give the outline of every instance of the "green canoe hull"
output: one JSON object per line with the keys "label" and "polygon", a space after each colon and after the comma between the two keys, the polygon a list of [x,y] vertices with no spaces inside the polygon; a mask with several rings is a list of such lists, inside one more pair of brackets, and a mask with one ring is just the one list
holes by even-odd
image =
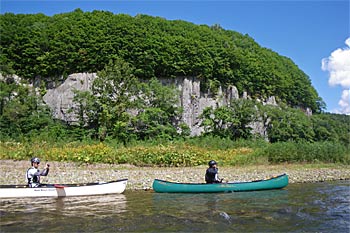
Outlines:
{"label": "green canoe hull", "polygon": [[248,182],[221,183],[210,184],[200,183],[178,183],[155,179],[153,183],[153,189],[155,192],[166,193],[207,193],[230,192],[255,191],[261,190],[280,189],[286,187],[288,184],[288,174],[283,174],[278,176],[263,180],[259,180]]}

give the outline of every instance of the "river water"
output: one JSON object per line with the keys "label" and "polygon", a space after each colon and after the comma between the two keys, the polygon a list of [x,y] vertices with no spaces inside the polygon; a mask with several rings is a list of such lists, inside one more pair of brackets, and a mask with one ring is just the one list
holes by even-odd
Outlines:
{"label": "river water", "polygon": [[290,184],[285,188],[281,190],[250,192],[211,194],[177,194],[155,193],[151,191],[127,191],[123,194],[102,196],[86,197],[44,198],[2,199],[0,209],[0,232],[176,232],[293,232],[350,232],[350,181],[338,181],[336,182],[329,182],[305,184]]}

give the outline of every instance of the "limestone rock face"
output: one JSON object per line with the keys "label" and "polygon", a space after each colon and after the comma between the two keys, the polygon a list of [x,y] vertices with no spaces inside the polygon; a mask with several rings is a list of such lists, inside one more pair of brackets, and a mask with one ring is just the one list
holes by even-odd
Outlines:
{"label": "limestone rock face", "polygon": [[3,81],[7,83],[13,83],[20,84],[21,78],[16,75],[11,75],[3,76],[0,72],[0,81]]}
{"label": "limestone rock face", "polygon": [[223,92],[221,87],[220,87],[216,96],[210,97],[209,93],[204,91],[200,89],[200,79],[193,77],[178,77],[174,79],[164,79],[160,81],[165,85],[173,84],[177,87],[180,93],[180,105],[183,109],[182,121],[190,127],[191,131],[191,136],[195,136],[199,135],[203,132],[203,128],[199,126],[201,123],[200,116],[205,108],[210,107],[215,108],[219,106],[224,106],[228,104],[232,99],[239,99],[239,94],[237,89],[234,85],[229,87]]}
{"label": "limestone rock face", "polygon": [[[208,91],[204,91],[200,89],[200,80],[194,77],[179,77],[174,79],[161,79],[160,81],[165,85],[171,84],[176,86],[180,93],[179,105],[183,108],[182,122],[186,123],[190,128],[192,136],[200,135],[203,131],[203,128],[199,126],[201,125],[200,115],[206,107],[212,107],[214,108],[227,105],[232,99],[239,99],[239,94],[237,89],[234,85],[222,90],[221,86],[215,96],[210,95]],[[77,122],[78,118],[71,109],[75,109],[76,107],[73,101],[74,95],[74,90],[86,91],[90,90],[94,79],[96,78],[96,73],[78,73],[67,76],[69,77],[60,85],[54,88],[48,90],[44,96],[44,100],[48,106],[53,110],[53,117],[71,123]],[[254,125],[253,132],[266,137],[266,127],[261,124],[257,123],[252,125]],[[277,105],[274,96],[268,99],[268,104]],[[250,98],[246,93],[241,98]]]}
{"label": "limestone rock face", "polygon": [[68,76],[66,80],[60,85],[56,88],[50,89],[47,92],[43,97],[43,99],[47,105],[51,108],[53,113],[53,117],[67,122],[76,122],[78,119],[74,112],[71,112],[70,109],[75,109],[76,105],[75,107],[73,100],[74,96],[74,90],[86,91],[91,90],[91,88],[93,81],[96,77],[96,73],[79,73],[73,74]]}

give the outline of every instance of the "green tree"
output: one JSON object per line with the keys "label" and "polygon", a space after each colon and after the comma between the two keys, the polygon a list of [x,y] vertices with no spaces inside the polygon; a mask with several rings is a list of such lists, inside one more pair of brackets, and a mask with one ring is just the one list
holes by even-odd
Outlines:
{"label": "green tree", "polygon": [[39,96],[37,96],[34,89],[27,85],[21,84],[17,84],[14,82],[7,83],[3,81],[0,81],[0,131],[3,136],[8,136],[12,138],[18,138],[23,137],[34,132],[38,134],[45,131],[50,130],[50,126],[54,124],[49,110],[43,103]]}
{"label": "green tree", "polygon": [[339,142],[347,146],[350,146],[350,116],[346,115],[325,113],[327,114],[316,114],[312,115],[311,119],[313,127],[315,134],[315,141],[328,141]]}
{"label": "green tree", "polygon": [[268,137],[270,142],[291,141],[304,141],[313,142],[314,140],[315,133],[314,133],[311,120],[305,113],[298,109],[294,109],[286,107],[278,108],[273,108],[269,116],[271,120],[268,126]]}
{"label": "green tree", "polygon": [[87,125],[87,127],[95,129],[95,134],[100,140],[104,140],[108,135],[112,135],[120,131],[113,129],[116,123],[125,118],[128,109],[132,109],[135,105],[135,97],[137,97],[139,83],[133,74],[133,67],[123,60],[118,57],[114,62],[110,61],[109,65],[104,69],[97,73],[97,77],[94,81],[92,87],[92,92],[76,92],[75,99],[74,101],[78,104],[78,108],[76,111],[79,117],[81,125]]}
{"label": "green tree", "polygon": [[251,131],[252,129],[250,124],[255,121],[256,121],[258,116],[255,101],[239,99],[240,100],[233,100],[228,106],[224,106],[213,109],[212,107],[206,108],[201,116],[202,121],[201,126],[203,126],[205,130],[206,134],[223,137],[228,137],[232,139],[244,138],[246,139],[252,137]]}
{"label": "green tree", "polygon": [[179,100],[178,92],[174,86],[166,86],[161,84],[159,80],[155,79],[142,83],[137,80],[133,74],[133,68],[127,63],[121,59],[118,59],[96,75],[98,76],[94,81],[92,87],[92,91],[82,92],[76,91],[74,100],[78,106],[75,111],[79,117],[81,127],[90,128],[94,128],[97,136],[100,140],[104,140],[108,136],[119,139],[125,143],[131,140],[136,139],[144,140],[154,138],[165,138],[169,139],[178,136],[180,131],[187,135],[186,128],[180,125],[182,109],[176,106]]}
{"label": "green tree", "polygon": [[181,133],[185,136],[189,133],[184,126],[180,124],[182,109],[177,106],[179,102],[179,94],[177,90],[174,86],[168,86],[162,85],[160,81],[156,79],[151,79],[150,81],[143,83],[141,90],[142,96],[141,100],[143,100],[139,106],[139,111],[133,122],[133,125],[140,140],[155,138],[162,138],[171,139],[177,136]]}

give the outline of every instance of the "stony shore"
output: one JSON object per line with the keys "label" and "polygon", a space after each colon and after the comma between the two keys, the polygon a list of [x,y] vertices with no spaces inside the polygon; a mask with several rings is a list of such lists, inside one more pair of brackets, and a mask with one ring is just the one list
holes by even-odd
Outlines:
{"label": "stony shore", "polygon": [[[126,178],[128,179],[127,190],[147,190],[151,188],[153,179],[163,179],[171,181],[184,182],[203,182],[206,166],[188,167],[138,167],[130,165],[92,164],[65,163],[61,162],[50,162],[50,174],[46,177],[42,177],[42,183],[81,183],[101,181],[107,181]],[[285,173],[289,174],[289,183],[298,183],[328,181],[333,180],[350,180],[350,165],[321,164],[316,165],[308,164],[283,164],[279,165],[255,165],[231,167],[219,167],[220,177],[227,181],[247,181],[266,178]],[[30,166],[30,161],[1,160],[0,167],[1,174],[0,177],[0,184],[25,184],[25,172]],[[38,169],[42,168],[46,165],[42,163]]]}

